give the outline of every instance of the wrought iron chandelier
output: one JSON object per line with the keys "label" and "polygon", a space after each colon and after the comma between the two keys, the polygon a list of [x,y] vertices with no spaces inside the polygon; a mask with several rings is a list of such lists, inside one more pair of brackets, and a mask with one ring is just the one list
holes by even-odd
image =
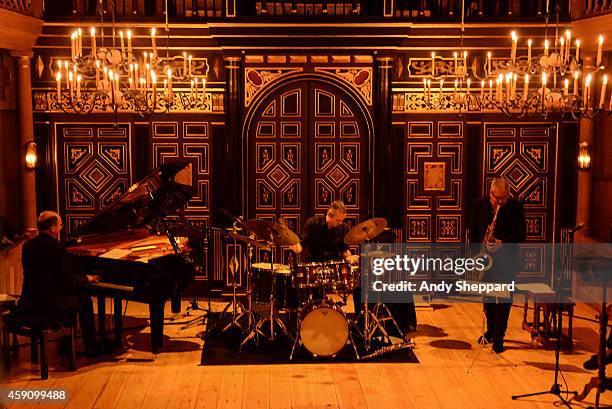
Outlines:
{"label": "wrought iron chandelier", "polygon": [[452,108],[461,111],[474,111],[499,110],[507,116],[521,118],[531,114],[546,116],[553,114],[567,114],[576,119],[583,117],[589,118],[612,111],[612,99],[607,91],[608,76],[602,64],[603,36],[597,37],[597,56],[594,66],[586,65],[580,54],[581,39],[572,40],[572,34],[568,29],[560,35],[559,20],[559,5],[556,3],[556,18],[554,44],[551,48],[548,36],[549,8],[547,3],[545,40],[540,54],[534,54],[533,40],[527,39],[527,55],[517,56],[517,49],[519,38],[514,30],[511,34],[511,50],[509,56],[494,59],[489,51],[483,64],[476,63],[476,69],[472,69],[472,77],[468,75],[467,52],[463,50],[464,19],[462,14],[460,54],[454,52],[451,72],[454,79],[454,87],[451,95],[444,88],[444,78],[440,79],[437,91],[432,94],[432,79],[436,79],[438,73],[436,69],[444,59],[431,54],[431,75],[423,80],[423,99],[427,108],[432,109]]}
{"label": "wrought iron chandelier", "polygon": [[[85,36],[81,27],[71,32],[71,50],[70,59],[56,61],[55,80],[56,84],[55,97],[51,104],[68,113],[89,114],[94,110],[102,112],[134,111],[142,115],[168,110],[179,105],[182,109],[203,110],[212,103],[206,91],[206,81],[208,66],[206,59],[194,60],[192,56],[185,53],[170,58],[168,45],[165,58],[158,54],[156,27],[150,30],[150,47],[139,47],[144,49],[142,56],[136,55],[132,44],[133,30],[119,31],[118,37],[115,27],[114,1],[110,0],[109,5],[112,11],[112,31],[110,47],[105,44],[104,25],[104,0],[99,0],[97,11],[100,15],[101,21],[100,34],[94,26],[89,29],[89,36]],[[165,34],[167,45],[169,40],[168,12],[166,12]],[[89,51],[84,50],[83,37],[89,37]]]}

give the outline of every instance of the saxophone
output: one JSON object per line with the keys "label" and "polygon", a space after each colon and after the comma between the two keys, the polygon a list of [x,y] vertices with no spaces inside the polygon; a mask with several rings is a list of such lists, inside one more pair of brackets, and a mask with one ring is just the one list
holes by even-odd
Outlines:
{"label": "saxophone", "polygon": [[477,281],[482,281],[487,271],[489,271],[492,267],[494,262],[493,257],[486,249],[486,245],[494,242],[494,236],[493,236],[495,229],[497,217],[501,206],[497,206],[495,210],[494,216],[491,222],[488,226],[484,237],[482,241],[480,251],[472,258],[475,259],[482,258],[486,260],[486,264],[483,270],[477,271],[477,276],[475,277]]}

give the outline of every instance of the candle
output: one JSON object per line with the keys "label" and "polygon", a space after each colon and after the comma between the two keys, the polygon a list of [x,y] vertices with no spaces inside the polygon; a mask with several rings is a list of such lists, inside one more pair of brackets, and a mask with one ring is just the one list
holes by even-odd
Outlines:
{"label": "candle", "polygon": [[491,73],[491,52],[487,52],[487,75],[490,75]]}
{"label": "candle", "polygon": [[157,89],[157,80],[156,76],[154,72],[151,73],[152,78],[153,88],[153,108],[154,110],[156,105]]}
{"label": "candle", "polygon": [[194,92],[194,80],[191,80],[190,83],[190,98],[193,98]]}
{"label": "candle", "polygon": [[132,44],[131,40],[132,36],[131,30],[128,30],[127,33],[127,37],[128,57],[131,62],[132,56]]}
{"label": "candle", "polygon": [[68,65],[68,61],[64,61],[64,67],[66,74],[66,81],[67,79],[66,89],[69,89],[69,84],[68,80],[69,74]]}
{"label": "candle", "polygon": [[172,90],[172,71],[169,67],[167,70],[168,89],[168,95],[171,100],[173,95]]}
{"label": "candle", "polygon": [[565,41],[564,37],[560,37],[559,41],[560,43],[560,47],[559,58],[562,62],[564,60],[565,50]]}
{"label": "candle", "polygon": [[59,70],[56,74],[57,95],[57,99],[59,103],[61,96],[61,73]]}
{"label": "candle", "polygon": [[453,53],[454,59],[454,70],[453,70],[456,74],[457,70],[457,54],[458,56],[457,52],[455,52]]}
{"label": "candle", "polygon": [[431,98],[431,80],[428,79],[427,82],[427,100],[429,101]]}
{"label": "candle", "polygon": [[124,35],[123,31],[120,31],[120,40],[121,50],[122,56],[125,52]]}
{"label": "candle", "polygon": [[492,99],[492,80],[489,80],[489,99]]}
{"label": "candle", "polygon": [[573,93],[576,97],[578,94],[578,81],[579,73],[578,71],[574,71],[573,77],[574,75]]}
{"label": "candle", "polygon": [[431,55],[431,72],[432,76],[435,76],[435,52],[432,52]]}
{"label": "candle", "polygon": [[423,79],[423,95],[424,99],[426,97],[427,87],[427,79]]}
{"label": "candle", "polygon": [[99,78],[100,64],[100,60],[96,60],[96,80],[95,79],[96,88],[99,88]]}
{"label": "candle", "polygon": [[512,39],[511,56],[512,65],[514,66],[515,62],[516,53],[518,38],[515,31],[512,31],[511,34]]}
{"label": "candle", "polygon": [[187,56],[186,52],[183,52],[183,75],[181,76],[185,77],[187,74]]}
{"label": "candle", "polygon": [[510,101],[511,93],[511,83],[512,75],[511,73],[507,73],[505,77],[506,87],[506,101],[508,102]]}
{"label": "candle", "polygon": [[151,30],[151,39],[153,52],[152,55],[153,61],[157,61],[157,57],[156,38],[156,30],[157,29],[153,28]]}
{"label": "candle", "polygon": [[[467,62],[466,64],[467,58],[467,51],[464,51],[463,54],[463,63],[464,67],[467,67]],[[466,72],[467,74],[467,70],[466,68]]]}
{"label": "candle", "polygon": [[74,98],[73,97],[73,74],[71,70],[69,73],[68,79],[70,94],[70,99]]}
{"label": "candle", "polygon": [[524,79],[523,96],[523,100],[527,100],[529,91],[529,74],[525,74]]}
{"label": "candle", "polygon": [[600,97],[599,108],[603,108],[604,103],[605,99],[607,82],[608,82],[608,78],[606,74],[604,74],[601,88]]}
{"label": "candle", "polygon": [[150,72],[151,72],[150,68],[150,64],[147,63],[145,67],[146,67],[145,76],[146,74],[146,82],[145,84],[148,89],[149,86],[151,81]]}
{"label": "candle", "polygon": [[466,92],[469,96],[471,84],[471,79],[468,78],[467,81],[467,90]]}
{"label": "candle", "polygon": [[568,96],[569,88],[569,81],[566,77],[564,80],[564,96]]}
{"label": "candle", "polygon": [[204,78],[202,78],[202,96],[204,101],[205,101],[206,91],[206,79]]}
{"label": "candle", "polygon": [[544,46],[544,53],[547,57],[548,55],[549,43],[548,39],[545,39]]}
{"label": "candle", "polygon": [[71,35],[71,58],[74,62],[76,58],[76,35],[74,31]]}
{"label": "candle", "polygon": [[565,40],[567,47],[566,45],[566,50],[564,58],[564,61],[569,61],[569,57],[571,45],[571,32],[568,30],[566,30],[565,32],[566,42]]}
{"label": "candle", "polygon": [[77,53],[79,57],[82,57],[82,29],[80,28],[78,28],[77,33],[77,40],[78,42]]}
{"label": "candle", "polygon": [[580,40],[578,39],[576,39],[576,52],[575,57],[576,63],[579,63],[579,59],[580,45]]}
{"label": "candle", "polygon": [[592,79],[592,75],[589,73],[586,78],[585,81],[585,88],[584,95],[585,103],[585,107],[587,110],[589,106],[590,94],[590,84]]}
{"label": "candle", "polygon": [[516,87],[517,79],[517,75],[518,74],[514,73],[512,79],[511,90],[512,88],[512,97],[514,100],[516,93]]}
{"label": "candle", "polygon": [[598,67],[601,65],[602,53],[602,48],[604,39],[602,35],[599,35],[598,45],[597,54],[596,67]]}
{"label": "candle", "polygon": [[90,31],[91,39],[91,57],[95,59],[97,54],[96,53],[96,39],[95,34],[96,32],[95,27],[91,27]]}
{"label": "candle", "polygon": [[544,110],[544,106],[546,95],[547,74],[548,73],[544,72],[543,71],[542,76],[542,111]]}
{"label": "candle", "polygon": [[168,84],[167,79],[164,79],[164,92],[166,95],[167,97],[168,93]]}
{"label": "candle", "polygon": [[440,80],[439,93],[439,101],[440,105],[442,103],[443,89],[443,79]]}
{"label": "candle", "polygon": [[502,80],[498,77],[496,81],[496,100],[497,102],[501,102],[501,90],[502,92],[501,84]]}
{"label": "candle", "polygon": [[481,90],[480,95],[482,101],[484,98],[484,92],[485,82],[483,79],[481,82]]}
{"label": "candle", "polygon": [[81,93],[81,83],[82,77],[83,76],[79,75],[77,77],[77,89],[76,96],[77,94],[77,99],[80,99]]}
{"label": "candle", "polygon": [[530,63],[532,56],[532,39],[528,39],[528,64]]}
{"label": "candle", "polygon": [[188,69],[189,77],[191,77],[192,73],[192,55],[189,55],[188,58]]}
{"label": "candle", "polygon": [[455,80],[454,85],[454,99],[456,102],[457,98],[457,94],[458,80]]}

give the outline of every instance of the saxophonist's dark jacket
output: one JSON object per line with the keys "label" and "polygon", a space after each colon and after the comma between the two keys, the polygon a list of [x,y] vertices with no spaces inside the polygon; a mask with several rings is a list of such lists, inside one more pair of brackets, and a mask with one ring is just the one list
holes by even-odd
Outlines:
{"label": "saxophonist's dark jacket", "polygon": [[[498,252],[493,254],[493,267],[486,273],[485,281],[502,282],[508,282],[514,279],[521,268],[519,246],[505,243],[522,243],[526,237],[526,225],[524,211],[522,203],[512,198],[508,198],[507,202],[499,209],[493,236],[504,243]],[[488,197],[474,201],[471,217],[470,240],[473,246],[471,254],[475,255],[480,249],[480,244],[484,240],[488,226],[492,222],[494,215],[494,210]]]}

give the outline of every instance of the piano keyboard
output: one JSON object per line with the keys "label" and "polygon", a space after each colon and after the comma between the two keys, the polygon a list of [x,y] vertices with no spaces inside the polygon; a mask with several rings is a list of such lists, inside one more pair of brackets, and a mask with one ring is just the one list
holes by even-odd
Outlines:
{"label": "piano keyboard", "polygon": [[92,286],[102,288],[116,290],[127,292],[134,292],[134,287],[104,282],[99,282],[95,284],[91,284]]}

